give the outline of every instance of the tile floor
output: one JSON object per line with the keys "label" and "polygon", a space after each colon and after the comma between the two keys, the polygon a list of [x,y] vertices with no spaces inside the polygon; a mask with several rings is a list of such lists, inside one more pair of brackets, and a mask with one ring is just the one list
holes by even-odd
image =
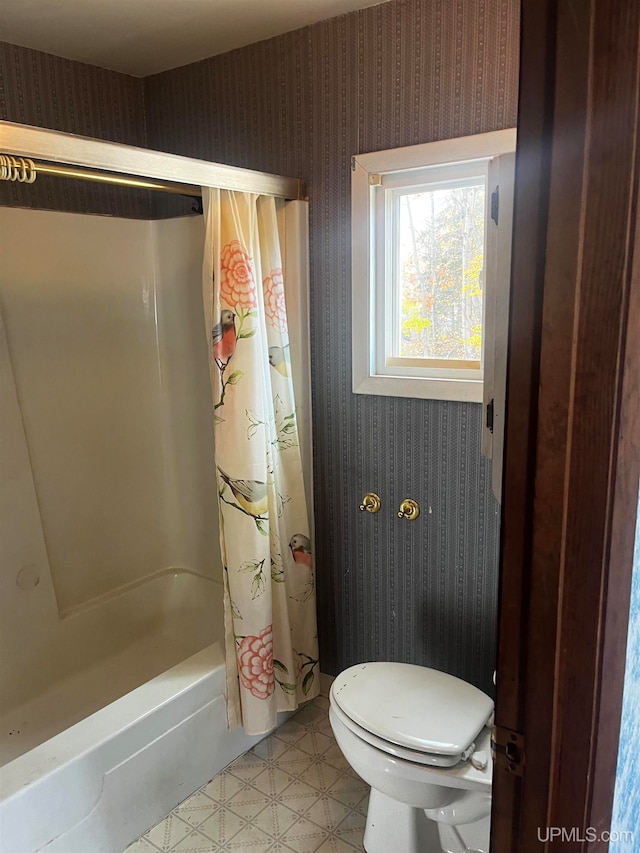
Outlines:
{"label": "tile floor", "polygon": [[328,720],[328,698],[321,695],[307,705],[275,732],[231,764],[209,783],[178,806],[163,820],[127,849],[126,853],[155,853],[159,851],[175,853],[231,853],[236,850],[257,853],[349,853],[363,851],[362,840],[364,831],[369,788],[350,768],[336,744]]}

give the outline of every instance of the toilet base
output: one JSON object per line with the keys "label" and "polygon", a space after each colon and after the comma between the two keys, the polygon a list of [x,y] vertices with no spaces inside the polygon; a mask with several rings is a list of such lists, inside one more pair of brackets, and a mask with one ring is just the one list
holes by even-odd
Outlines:
{"label": "toilet base", "polygon": [[364,846],[366,853],[442,853],[437,824],[425,816],[423,810],[399,802],[372,788],[370,795],[364,839]]}
{"label": "toilet base", "polygon": [[438,823],[426,816],[424,810],[397,801],[375,789],[371,788],[363,845],[366,853],[487,853],[489,844],[490,820],[489,815],[472,824],[453,826]]}

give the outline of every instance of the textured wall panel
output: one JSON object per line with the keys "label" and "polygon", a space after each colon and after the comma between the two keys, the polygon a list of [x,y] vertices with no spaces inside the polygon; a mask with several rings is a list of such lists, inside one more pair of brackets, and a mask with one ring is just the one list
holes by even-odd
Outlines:
{"label": "textured wall panel", "polygon": [[[319,628],[323,668],[331,673],[358,661],[377,659],[403,660],[443,668],[489,690],[495,649],[499,507],[492,497],[489,468],[480,455],[480,405],[355,396],[351,393],[350,200],[350,158],[352,154],[514,126],[516,118],[518,51],[518,0],[395,0],[145,80],[148,144],[168,151],[306,178],[310,195],[312,336]],[[372,488],[383,498],[383,511],[374,517],[357,511],[362,494]],[[408,495],[419,500],[423,513],[415,523],[398,520],[399,501]]]}
{"label": "textured wall panel", "polygon": [[[0,42],[0,119],[138,146],[146,145],[142,81],[136,78],[29,49]],[[40,175],[32,186],[0,183],[0,205],[41,208],[72,212],[96,213],[135,218],[147,218],[150,214],[150,200],[148,192]]]}

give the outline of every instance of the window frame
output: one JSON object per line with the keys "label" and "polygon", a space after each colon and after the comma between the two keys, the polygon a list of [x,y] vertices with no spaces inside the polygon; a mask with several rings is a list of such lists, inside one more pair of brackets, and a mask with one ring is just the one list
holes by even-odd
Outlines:
{"label": "window frame", "polygon": [[[390,260],[394,253],[389,248],[387,224],[390,212],[381,210],[381,205],[388,205],[389,194],[383,191],[405,191],[411,186],[425,186],[430,175],[437,181],[463,171],[486,176],[487,208],[491,201],[488,180],[489,162],[492,158],[515,151],[516,139],[515,128],[402,148],[356,155],[352,159],[352,361],[353,393],[474,402],[483,402],[484,333],[480,368],[416,367],[406,364],[389,365],[385,345],[389,324],[389,314]],[[483,327],[486,316],[487,286],[483,290]]]}

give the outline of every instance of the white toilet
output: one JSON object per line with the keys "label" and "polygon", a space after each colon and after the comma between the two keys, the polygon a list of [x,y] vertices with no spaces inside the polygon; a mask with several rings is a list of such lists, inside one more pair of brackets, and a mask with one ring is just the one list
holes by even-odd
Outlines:
{"label": "white toilet", "polygon": [[492,770],[489,727],[493,716],[493,700],[473,686],[455,677],[433,669],[401,663],[376,662],[353,666],[341,673],[333,683],[330,694],[330,720],[338,745],[351,766],[371,787],[364,842],[366,853],[487,853],[489,848]]}

